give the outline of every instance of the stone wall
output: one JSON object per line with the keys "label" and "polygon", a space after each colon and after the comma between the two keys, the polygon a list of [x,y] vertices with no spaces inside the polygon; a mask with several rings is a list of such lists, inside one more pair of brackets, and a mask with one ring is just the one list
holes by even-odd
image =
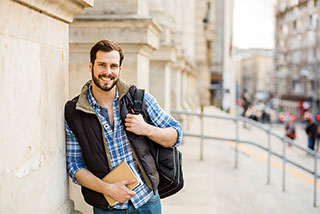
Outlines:
{"label": "stone wall", "polygon": [[0,214],[23,213],[70,213],[74,209],[68,194],[68,180],[66,174],[64,132],[64,104],[68,97],[69,32],[68,27],[74,16],[81,12],[84,8],[93,4],[93,0],[62,0],[58,1],[34,0],[0,0],[0,66],[1,96],[0,117],[2,121],[0,132]]}

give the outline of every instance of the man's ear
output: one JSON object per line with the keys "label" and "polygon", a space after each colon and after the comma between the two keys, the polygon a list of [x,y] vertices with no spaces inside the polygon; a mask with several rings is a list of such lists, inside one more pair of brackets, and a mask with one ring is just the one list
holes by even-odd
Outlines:
{"label": "man's ear", "polygon": [[92,68],[93,66],[91,61],[89,64],[89,68],[90,74],[92,72]]}

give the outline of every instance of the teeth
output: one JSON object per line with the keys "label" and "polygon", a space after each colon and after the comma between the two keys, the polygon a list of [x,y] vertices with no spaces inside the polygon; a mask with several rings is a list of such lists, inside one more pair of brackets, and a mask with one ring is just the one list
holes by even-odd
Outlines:
{"label": "teeth", "polygon": [[106,81],[112,80],[109,78],[101,78]]}

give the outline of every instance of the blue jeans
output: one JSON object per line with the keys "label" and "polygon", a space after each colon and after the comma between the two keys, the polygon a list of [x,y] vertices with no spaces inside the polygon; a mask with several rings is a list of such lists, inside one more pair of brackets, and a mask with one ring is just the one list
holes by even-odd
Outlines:
{"label": "blue jeans", "polygon": [[124,210],[115,209],[109,210],[100,209],[96,208],[93,208],[94,214],[161,214],[161,206],[159,194],[157,193],[156,195],[152,195],[148,202],[142,206],[137,209],[136,210],[130,201],[128,209]]}
{"label": "blue jeans", "polygon": [[308,147],[313,150],[314,150],[315,140],[316,139],[311,138],[313,137],[308,136]]}

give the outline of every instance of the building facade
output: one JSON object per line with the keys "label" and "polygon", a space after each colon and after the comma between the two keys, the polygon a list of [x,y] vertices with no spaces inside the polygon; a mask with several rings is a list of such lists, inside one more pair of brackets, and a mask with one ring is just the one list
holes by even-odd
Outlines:
{"label": "building facade", "polygon": [[319,24],[320,6],[318,0],[278,0],[276,11],[275,59],[276,79],[276,95],[281,99],[283,110],[286,111],[290,110],[297,118],[303,119],[303,115],[306,110],[315,113],[319,110],[319,62],[320,58],[319,39]]}
{"label": "building facade", "polygon": [[261,101],[265,101],[272,95],[273,91],[273,86],[272,82],[274,74],[273,55],[273,50],[259,49],[250,49],[246,50],[234,50],[234,63],[237,76],[238,99],[243,91],[247,91],[248,95],[250,95],[252,101],[256,101],[257,102]]}

